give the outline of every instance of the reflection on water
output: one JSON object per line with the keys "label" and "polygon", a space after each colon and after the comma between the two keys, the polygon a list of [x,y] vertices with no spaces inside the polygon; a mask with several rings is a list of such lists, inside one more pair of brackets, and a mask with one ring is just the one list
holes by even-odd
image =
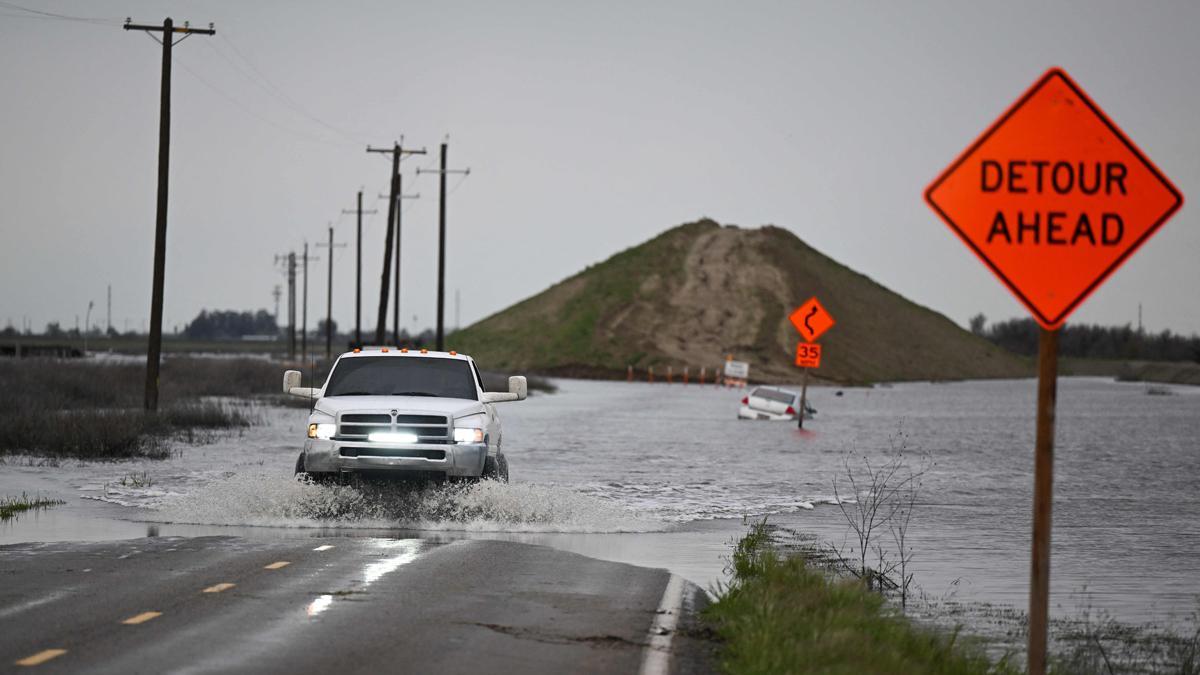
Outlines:
{"label": "reflection on water", "polygon": [[328,608],[332,604],[333,596],[329,594],[324,594],[319,596],[307,605],[306,610],[306,614],[310,617],[314,617],[320,614]]}
{"label": "reflection on water", "polygon": [[[369,586],[383,577],[416,560],[422,551],[425,543],[418,539],[394,540],[371,540],[371,546],[387,556],[384,559],[369,563],[363,567],[361,583],[363,587]],[[315,617],[327,610],[333,602],[333,594],[321,594],[305,606],[306,616]],[[323,545],[312,549],[317,552],[332,549],[332,545]]]}
{"label": "reflection on water", "polygon": [[400,553],[380,561],[366,565],[363,571],[363,580],[365,585],[370,585],[385,575],[393,572],[400,567],[415,560],[419,554],[422,542],[418,540],[410,540],[406,541],[382,541],[377,544],[383,549],[401,549]]}

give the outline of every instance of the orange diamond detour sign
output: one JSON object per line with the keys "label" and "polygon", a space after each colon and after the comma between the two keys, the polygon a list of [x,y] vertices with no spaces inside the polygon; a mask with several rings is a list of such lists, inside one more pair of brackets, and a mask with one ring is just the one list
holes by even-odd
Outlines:
{"label": "orange diamond detour sign", "polygon": [[1075,308],[1182,206],[1183,196],[1063,70],[1050,69],[926,189],[925,200],[1022,302],[1045,329],[1057,329]]}
{"label": "orange diamond detour sign", "polygon": [[1052,67],[926,189],[925,200],[1031,312],[1040,325],[1029,606],[1027,630],[1027,673],[1034,675],[1045,673],[1049,591],[1054,429],[1057,375],[1058,330],[1071,312],[1182,206],[1183,196],[1064,71]]}

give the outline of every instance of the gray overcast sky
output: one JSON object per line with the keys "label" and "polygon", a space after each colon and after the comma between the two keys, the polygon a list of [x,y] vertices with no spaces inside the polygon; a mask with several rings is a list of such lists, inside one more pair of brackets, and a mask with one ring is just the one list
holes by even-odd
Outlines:
{"label": "gray overcast sky", "polygon": [[[165,330],[181,327],[202,308],[273,309],[272,288],[282,281],[272,255],[325,239],[330,220],[340,241],[353,242],[353,218],[340,215],[364,186],[370,205],[383,209],[388,163],[363,147],[398,139],[432,150],[450,133],[450,165],[473,169],[449,200],[448,318],[454,320],[453,290],[461,288],[463,325],[479,319],[670,226],[703,216],[744,226],[780,224],[832,257],[960,323],[979,310],[996,320],[1026,313],[922,202],[923,187],[1050,65],[1063,66],[1190,199],[1200,199],[1199,3],[848,3],[144,2],[0,1],[0,135],[1,321],[72,324],[94,299],[93,321],[103,321],[105,284],[113,284],[113,325],[140,329],[148,314],[154,217],[160,50],[144,34],[121,31],[120,21],[216,23],[217,37],[192,37],[176,48]],[[1147,329],[1200,332],[1200,231],[1194,206],[1188,205],[1072,317],[1079,322],[1126,323],[1143,302]],[[433,323],[437,209],[435,176],[412,177],[420,157],[406,162],[406,184],[422,194],[404,214],[403,312],[408,327]],[[374,322],[384,217],[366,220],[364,316]],[[335,318],[343,328],[353,323],[353,247],[335,256]],[[325,249],[310,278],[310,325],[325,313]],[[104,24],[31,17],[11,4],[62,14],[109,19]]]}

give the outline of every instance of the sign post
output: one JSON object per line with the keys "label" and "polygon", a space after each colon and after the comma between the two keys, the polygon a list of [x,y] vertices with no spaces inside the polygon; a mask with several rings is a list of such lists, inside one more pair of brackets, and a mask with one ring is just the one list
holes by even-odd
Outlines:
{"label": "sign post", "polygon": [[1045,673],[1046,655],[1058,333],[1066,318],[1181,207],[1184,197],[1063,70],[1051,68],[943,172],[925,191],[926,202],[1018,299],[1040,324],[1028,649],[1028,673],[1038,675]]}
{"label": "sign post", "polygon": [[795,364],[803,369],[802,388],[800,406],[798,413],[798,428],[803,429],[803,422],[807,406],[807,392],[809,368],[817,368],[820,364],[821,346],[814,341],[834,325],[835,321],[814,296],[791,313],[789,319],[807,343],[798,343]]}

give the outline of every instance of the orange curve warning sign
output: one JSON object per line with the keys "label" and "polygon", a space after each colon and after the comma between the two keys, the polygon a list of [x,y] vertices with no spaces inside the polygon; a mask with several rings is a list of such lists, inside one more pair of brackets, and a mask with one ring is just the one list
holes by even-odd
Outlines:
{"label": "orange curve warning sign", "polygon": [[798,342],[796,350],[795,365],[802,368],[819,368],[821,357],[821,348],[819,344],[812,343]]}
{"label": "orange curve warning sign", "polygon": [[814,296],[791,313],[789,319],[805,340],[812,343],[836,323],[833,318]]}
{"label": "orange curve warning sign", "polygon": [[1184,197],[1171,183],[1063,70],[1051,68],[926,189],[925,200],[1048,330],[1058,328],[1075,309],[1181,207]]}

